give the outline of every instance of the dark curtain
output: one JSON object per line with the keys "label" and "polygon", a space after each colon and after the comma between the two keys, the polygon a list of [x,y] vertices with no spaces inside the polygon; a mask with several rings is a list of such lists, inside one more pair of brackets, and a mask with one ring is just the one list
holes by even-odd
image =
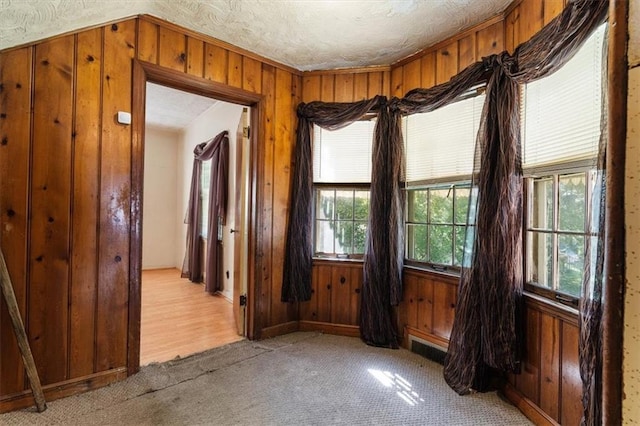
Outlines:
{"label": "dark curtain", "polygon": [[369,113],[376,109],[382,98],[377,96],[371,99],[352,103],[327,103],[321,102],[301,103],[297,108],[298,122],[297,138],[294,154],[294,168],[292,178],[292,187],[290,209],[286,242],[283,280],[281,298],[282,302],[294,302],[311,300],[311,278],[313,247],[312,225],[313,211],[313,150],[311,137],[314,124],[329,130],[336,130],[346,126],[362,118]]}
{"label": "dark curtain", "polygon": [[182,277],[188,278],[193,282],[203,282],[203,269],[200,262],[201,254],[199,242],[202,228],[202,210],[201,183],[202,162],[212,160],[209,193],[207,246],[205,289],[208,293],[215,293],[219,288],[219,252],[221,248],[218,243],[218,224],[224,224],[226,212],[227,198],[229,144],[227,131],[223,131],[209,141],[197,145],[194,151],[194,158],[189,200],[186,221],[188,225],[186,250],[182,270]]}
{"label": "dark curtain", "polygon": [[[517,371],[517,336],[521,334],[517,326],[519,302],[522,289],[521,205],[522,187],[520,158],[519,93],[518,85],[530,82],[556,71],[570,59],[594,30],[606,20],[608,1],[577,0],[569,4],[561,14],[529,41],[520,45],[512,56],[505,52],[484,60],[493,68],[487,87],[487,96],[477,141],[474,180],[478,190],[476,227],[471,258],[462,272],[454,323],[444,370],[445,378],[452,388],[461,394],[486,388],[490,369],[505,371]],[[590,323],[581,322],[593,333],[599,333],[599,319]]]}

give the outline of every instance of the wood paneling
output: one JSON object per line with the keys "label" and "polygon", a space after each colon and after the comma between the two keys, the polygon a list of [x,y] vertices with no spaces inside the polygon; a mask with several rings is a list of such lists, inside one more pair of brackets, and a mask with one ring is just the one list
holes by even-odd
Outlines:
{"label": "wood paneling", "polygon": [[139,20],[138,39],[138,52],[137,56],[140,60],[157,64],[158,62],[158,27],[156,24],[143,20]]}
{"label": "wood paneling", "polygon": [[[24,48],[0,54],[0,85],[4,88],[0,92],[0,185],[0,241],[21,313],[23,318],[27,318],[27,296],[28,292],[27,257],[29,229],[29,199],[28,195],[30,166],[31,126],[30,113],[31,109],[32,61],[32,48]],[[0,302],[0,371],[0,395],[12,394],[24,390],[24,369],[6,305],[3,298]]]}
{"label": "wood paneling", "polygon": [[438,49],[436,59],[436,83],[441,84],[449,81],[452,77],[458,73],[458,42],[453,42],[448,45]]}
{"label": "wood paneling", "polygon": [[228,77],[227,84],[233,87],[242,88],[243,80],[243,68],[242,55],[234,52],[228,52]]}
{"label": "wood paneling", "polygon": [[204,72],[204,41],[196,39],[192,37],[187,37],[187,57],[186,72],[191,75],[202,77]]}
{"label": "wood paneling", "polygon": [[353,74],[336,74],[334,81],[334,102],[352,102],[354,99],[354,81]]}
{"label": "wood paneling", "polygon": [[458,70],[462,70],[468,66],[476,62],[476,35],[477,34],[473,33],[459,40],[458,41]]}
{"label": "wood paneling", "polygon": [[535,310],[527,310],[525,317],[525,322],[524,329],[526,330],[524,359],[522,363],[522,371],[516,378],[516,386],[525,396],[535,403],[539,404],[539,389],[540,365],[540,339],[541,335],[540,328],[540,313]]}
{"label": "wood paneling", "polygon": [[504,21],[501,21],[479,31],[476,36],[476,44],[477,48],[476,53],[476,60],[480,60],[484,57],[488,56],[492,54],[497,54],[504,50]]}
{"label": "wood paneling", "polygon": [[[359,322],[360,296],[363,276],[361,263],[327,261],[315,261],[312,272],[312,294],[311,301],[300,303],[300,320],[306,323],[320,323],[327,325],[346,326],[357,326]],[[311,326],[307,324],[306,329]]]}
{"label": "wood paneling", "polygon": [[421,87],[426,88],[433,87],[436,83],[436,52],[431,52],[426,54],[420,59],[421,63]]}
{"label": "wood paneling", "polygon": [[559,399],[560,381],[560,348],[561,336],[560,332],[561,320],[548,315],[541,315],[540,322],[540,354],[541,358],[540,363],[540,396],[538,404],[542,410],[555,420],[558,421],[559,408],[558,403]]}
{"label": "wood paneling", "polygon": [[565,2],[564,0],[543,0],[543,24],[545,25],[549,23],[553,19],[561,13],[564,8]]}
{"label": "wood paneling", "polygon": [[186,39],[185,35],[173,30],[164,27],[160,27],[159,32],[159,59],[158,64],[164,67],[184,72],[185,71],[187,54],[186,43]]}
{"label": "wood paneling", "polygon": [[354,84],[352,100],[357,101],[363,100],[368,98],[368,83],[369,85],[368,77],[369,75],[365,73],[359,73],[354,75]]}
{"label": "wood paneling", "polygon": [[405,92],[403,82],[403,67],[392,68],[390,75],[390,82],[391,84],[390,95],[400,98],[404,96]]}
{"label": "wood paneling", "polygon": [[562,323],[562,379],[560,400],[561,408],[560,420],[562,425],[574,425],[579,424],[582,414],[582,384],[579,369],[578,343],[579,339],[579,331],[578,327],[572,324]]}
{"label": "wood paneling", "polygon": [[35,59],[32,165],[30,198],[32,203],[30,248],[29,252],[30,268],[29,308],[28,331],[32,351],[43,386],[68,379],[68,331],[70,224],[73,112],[74,59],[74,36],[70,35],[40,44],[35,51]]}
{"label": "wood paneling", "polygon": [[413,89],[421,87],[421,79],[422,75],[421,70],[421,60],[416,60],[406,64],[403,68],[403,86],[405,93]]}
{"label": "wood paneling", "polygon": [[247,57],[243,57],[242,70],[243,68],[243,79],[242,88],[245,90],[256,93],[261,93],[261,82],[262,64],[258,61]]}
{"label": "wood paneling", "polygon": [[334,83],[335,79],[334,75],[321,75],[321,88],[320,101],[327,102],[334,102],[335,100]]}
{"label": "wood paneling", "polygon": [[225,84],[227,83],[228,61],[228,51],[221,47],[207,43],[205,45],[205,64],[204,77],[213,81]]}
{"label": "wood paneling", "polygon": [[317,101],[321,99],[321,75],[307,75],[303,77],[303,84],[302,101],[306,103]]}
{"label": "wood paneling", "polygon": [[537,32],[542,28],[544,17],[543,11],[544,3],[539,0],[523,0],[519,6],[518,24],[517,42],[516,46],[523,42],[528,40]]}

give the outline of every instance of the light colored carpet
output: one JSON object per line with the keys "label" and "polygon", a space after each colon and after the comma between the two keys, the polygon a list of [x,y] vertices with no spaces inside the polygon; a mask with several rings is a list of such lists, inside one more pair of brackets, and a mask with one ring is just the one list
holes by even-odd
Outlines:
{"label": "light colored carpet", "polygon": [[0,425],[53,424],[76,425],[316,425],[335,424],[363,425],[376,424],[433,425],[522,425],[531,424],[517,409],[493,393],[458,396],[444,383],[441,366],[404,349],[396,350],[368,347],[356,338],[299,332],[259,342],[241,341],[183,359],[144,367],[141,372],[123,381],[101,389],[48,403],[48,409],[40,414],[31,409],[0,415]]}

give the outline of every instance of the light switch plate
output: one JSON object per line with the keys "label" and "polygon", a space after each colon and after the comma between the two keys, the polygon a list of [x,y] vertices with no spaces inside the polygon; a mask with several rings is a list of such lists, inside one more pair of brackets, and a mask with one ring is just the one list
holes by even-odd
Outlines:
{"label": "light switch plate", "polygon": [[118,123],[127,125],[131,124],[131,115],[129,112],[119,111],[118,110],[117,117],[117,121]]}

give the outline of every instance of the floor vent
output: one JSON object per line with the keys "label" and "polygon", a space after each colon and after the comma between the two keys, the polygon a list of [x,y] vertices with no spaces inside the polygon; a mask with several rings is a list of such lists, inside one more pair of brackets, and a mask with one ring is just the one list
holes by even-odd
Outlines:
{"label": "floor vent", "polygon": [[446,354],[445,350],[421,339],[417,338],[413,336],[410,336],[410,349],[411,351],[440,364],[444,364],[444,359]]}

